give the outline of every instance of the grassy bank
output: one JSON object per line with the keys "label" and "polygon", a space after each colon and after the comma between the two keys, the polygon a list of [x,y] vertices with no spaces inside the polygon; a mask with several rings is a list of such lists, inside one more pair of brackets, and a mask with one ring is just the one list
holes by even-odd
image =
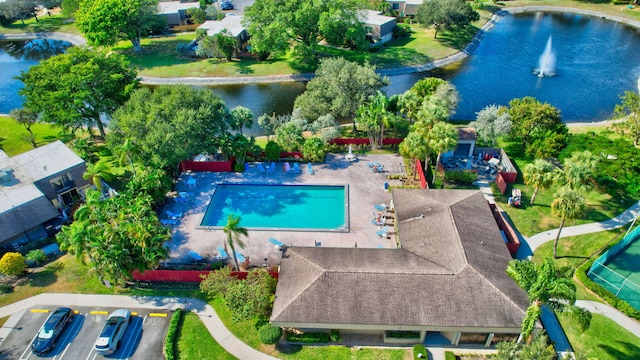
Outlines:
{"label": "grassy bank", "polygon": [[[25,152],[34,148],[26,138],[28,133],[22,125],[9,117],[0,116],[0,143],[0,147],[10,156]],[[73,135],[66,134],[61,134],[59,129],[48,124],[36,123],[31,128],[35,136],[37,146],[44,145],[56,140],[62,140],[64,143],[73,139]]]}

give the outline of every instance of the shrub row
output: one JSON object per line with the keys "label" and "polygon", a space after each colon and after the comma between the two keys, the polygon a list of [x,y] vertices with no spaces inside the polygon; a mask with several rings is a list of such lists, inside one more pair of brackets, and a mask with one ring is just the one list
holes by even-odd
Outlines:
{"label": "shrub row", "polygon": [[390,191],[393,189],[417,189],[421,187],[418,185],[390,185],[389,184],[388,191]]}
{"label": "shrub row", "polygon": [[445,360],[457,360],[457,357],[453,352],[449,351],[445,351]]}
{"label": "shrub row", "polygon": [[266,325],[261,326],[258,331],[258,335],[260,339],[263,344],[275,344],[280,340],[282,332],[281,328],[273,326],[269,324],[264,324]]}
{"label": "shrub row", "polygon": [[387,337],[396,338],[402,338],[413,339],[420,338],[420,333],[416,331],[387,331]]}
{"label": "shrub row", "polygon": [[625,314],[626,315],[640,321],[640,312],[634,308],[627,302],[617,297],[605,288],[590,279],[587,275],[589,269],[592,265],[595,259],[592,259],[579,266],[576,272],[576,277],[589,289],[609,304]]}
{"label": "shrub row", "polygon": [[172,360],[176,359],[176,342],[178,333],[178,329],[184,315],[182,309],[178,308],[174,312],[169,325],[165,341],[164,352],[166,360]]}
{"label": "shrub row", "polygon": [[287,332],[286,335],[286,340],[290,342],[309,343],[328,343],[330,340],[330,334],[325,332],[311,332],[300,334],[291,333]]}
{"label": "shrub row", "polygon": [[461,184],[470,184],[476,181],[478,175],[476,171],[470,170],[456,170],[452,171],[446,171],[444,181]]}

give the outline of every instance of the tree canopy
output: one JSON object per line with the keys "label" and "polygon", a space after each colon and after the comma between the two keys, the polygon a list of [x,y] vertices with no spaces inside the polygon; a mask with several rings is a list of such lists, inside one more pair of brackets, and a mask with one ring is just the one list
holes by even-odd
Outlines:
{"label": "tree canopy", "polygon": [[87,191],[86,202],[75,213],[72,225],[64,226],[57,236],[61,249],[76,255],[77,259],[83,262],[87,260],[93,272],[102,280],[107,280],[118,285],[122,285],[131,278],[133,269],[141,271],[155,268],[167,255],[168,250],[163,244],[170,239],[170,231],[159,223],[157,216],[152,207],[153,201],[148,194],[125,191],[114,197],[102,200],[99,191]]}
{"label": "tree canopy", "polygon": [[520,141],[525,152],[529,156],[536,158],[556,157],[566,145],[568,141],[568,127],[562,122],[559,110],[548,103],[542,103],[532,97],[512,99],[509,103],[509,108],[508,112],[511,117],[511,135],[515,140]]}
{"label": "tree canopy", "polygon": [[260,54],[271,53],[284,53],[293,45],[298,49],[298,53],[308,60],[312,59],[318,42],[325,40],[334,46],[341,42],[351,44],[359,44],[355,47],[361,47],[365,40],[364,26],[358,19],[356,0],[338,0],[334,1],[314,0],[256,0],[252,5],[245,8],[243,22],[252,36],[250,42],[253,52]]}
{"label": "tree canopy", "polygon": [[313,120],[323,115],[330,114],[337,118],[343,117],[350,118],[354,117],[358,108],[368,100],[369,96],[375,95],[377,91],[389,83],[388,79],[375,73],[375,67],[369,64],[361,65],[348,61],[343,58],[327,58],[322,60],[313,78],[307,85],[306,91],[297,97],[294,103],[294,108],[300,108],[305,118]]}
{"label": "tree canopy", "polygon": [[169,168],[177,165],[180,161],[188,159],[191,155],[203,152],[215,153],[222,145],[227,135],[229,112],[221,98],[209,89],[196,89],[186,86],[159,86],[152,91],[147,88],[137,89],[132,95],[130,100],[114,113],[110,126],[111,131],[107,139],[111,147],[123,144],[126,140],[130,141],[133,155],[139,157],[145,164],[162,168]]}
{"label": "tree canopy", "polygon": [[95,126],[99,129],[101,136],[105,135],[104,126],[101,118],[102,114],[110,115],[129,99],[131,93],[138,83],[136,71],[129,67],[129,63],[124,56],[114,53],[108,54],[102,51],[72,47],[66,53],[49,58],[23,72],[17,77],[25,86],[18,92],[26,98],[24,106],[40,114],[42,121],[73,130],[86,126],[90,129]]}
{"label": "tree canopy", "polygon": [[497,106],[498,105],[490,105],[484,108],[476,114],[476,120],[471,124],[476,130],[479,138],[490,146],[495,146],[498,138],[509,133],[511,129],[511,118],[506,108]]}
{"label": "tree canopy", "polygon": [[429,1],[424,1],[418,8],[415,16],[417,21],[425,27],[433,25],[435,29],[434,38],[436,38],[438,33],[441,28],[446,29],[454,29],[463,27],[468,25],[472,22],[480,19],[479,15],[466,0],[431,0]]}
{"label": "tree canopy", "polygon": [[621,103],[616,105],[614,111],[614,116],[622,121],[613,124],[613,129],[631,139],[636,147],[640,142],[640,93],[626,91],[621,97]]}
{"label": "tree canopy", "polygon": [[35,9],[38,4],[38,2],[34,0],[7,0],[3,2],[0,2],[0,15],[4,16],[6,19],[13,20],[20,20],[24,26],[24,20],[32,16],[34,16],[37,22],[38,20]]}
{"label": "tree canopy", "polygon": [[528,295],[531,304],[527,310],[522,326],[522,335],[530,343],[532,339],[530,338],[535,328],[535,324],[541,314],[543,305],[549,306],[552,310],[569,314],[578,320],[582,330],[588,329],[591,319],[591,313],[575,305],[576,297],[576,288],[568,274],[555,268],[554,262],[547,258],[540,264],[525,260],[511,260],[507,267],[506,272]]}
{"label": "tree canopy", "polygon": [[141,36],[153,26],[157,10],[158,0],[82,0],[75,14],[76,20],[76,25],[90,43],[99,46],[109,46],[114,45],[121,40],[127,40],[131,41],[134,51],[138,53],[142,51],[140,40]]}

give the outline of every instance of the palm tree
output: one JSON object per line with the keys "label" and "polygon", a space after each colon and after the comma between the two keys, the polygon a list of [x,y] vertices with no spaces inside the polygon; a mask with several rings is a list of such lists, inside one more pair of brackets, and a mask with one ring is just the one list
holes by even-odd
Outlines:
{"label": "palm tree", "polygon": [[532,163],[528,164],[524,169],[523,175],[525,184],[529,185],[534,187],[534,192],[531,198],[530,204],[533,205],[538,192],[540,188],[546,188],[552,184],[554,179],[553,166],[550,162],[542,159],[537,159]]}
{"label": "palm tree", "polygon": [[231,121],[231,125],[232,124],[231,128],[235,130],[239,130],[241,135],[243,134],[243,128],[246,127],[250,128],[253,124],[253,114],[250,109],[241,106],[237,106],[230,111]]}
{"label": "palm tree", "polygon": [[105,159],[101,159],[94,163],[88,163],[86,171],[83,174],[83,178],[86,180],[90,180],[96,187],[101,194],[103,194],[103,189],[101,184],[102,180],[110,181],[116,177],[117,172],[109,162]]}
{"label": "palm tree", "polygon": [[587,150],[579,152],[573,153],[571,157],[563,161],[563,169],[559,173],[556,179],[572,189],[587,188],[590,180],[591,180],[596,169],[597,159],[592,153]]}
{"label": "palm tree", "polygon": [[555,195],[555,198],[551,205],[552,212],[554,215],[562,218],[554,244],[553,258],[557,258],[557,244],[562,230],[566,220],[569,219],[574,219],[583,216],[586,206],[585,198],[580,191],[573,189],[568,186],[564,186],[559,188]]}
{"label": "palm tree", "polygon": [[246,228],[239,226],[240,221],[240,217],[230,214],[228,217],[227,222],[224,228],[223,227],[223,231],[227,236],[227,242],[232,252],[234,261],[237,269],[239,270],[239,266],[238,261],[236,256],[235,245],[244,250],[245,245],[240,238],[240,235],[248,236],[248,231]]}
{"label": "palm tree", "polygon": [[414,180],[416,179],[417,171],[416,161],[426,157],[428,150],[427,144],[425,140],[419,133],[415,132],[410,132],[405,139],[401,142],[399,147],[399,151],[402,156],[413,160],[414,167],[413,170],[414,176]]}
{"label": "palm tree", "polygon": [[568,274],[562,274],[556,270],[554,263],[551,259],[547,258],[540,264],[525,260],[510,260],[506,270],[507,274],[527,293],[530,303],[523,320],[521,336],[530,344],[533,339],[533,332],[535,324],[541,313],[544,304],[556,312],[564,312],[576,318],[583,330],[588,329],[591,319],[591,312],[575,306],[576,296],[576,288]]}
{"label": "palm tree", "polygon": [[436,181],[437,165],[440,161],[441,154],[455,149],[458,139],[458,133],[455,127],[450,124],[443,122],[438,122],[433,127],[430,133],[430,137],[428,141],[428,147],[433,151],[437,153],[436,167],[433,173],[433,184]]}

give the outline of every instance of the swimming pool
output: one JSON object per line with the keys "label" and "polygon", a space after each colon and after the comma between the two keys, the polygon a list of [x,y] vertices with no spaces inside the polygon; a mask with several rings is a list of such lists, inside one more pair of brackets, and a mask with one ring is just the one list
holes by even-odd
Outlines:
{"label": "swimming pool", "polygon": [[256,230],[293,230],[316,231],[331,231],[344,232],[348,231],[348,185],[278,185],[256,184],[218,184],[216,188],[201,223],[202,227],[221,228],[225,226],[229,214],[233,214],[241,218],[240,225],[246,228]]}

